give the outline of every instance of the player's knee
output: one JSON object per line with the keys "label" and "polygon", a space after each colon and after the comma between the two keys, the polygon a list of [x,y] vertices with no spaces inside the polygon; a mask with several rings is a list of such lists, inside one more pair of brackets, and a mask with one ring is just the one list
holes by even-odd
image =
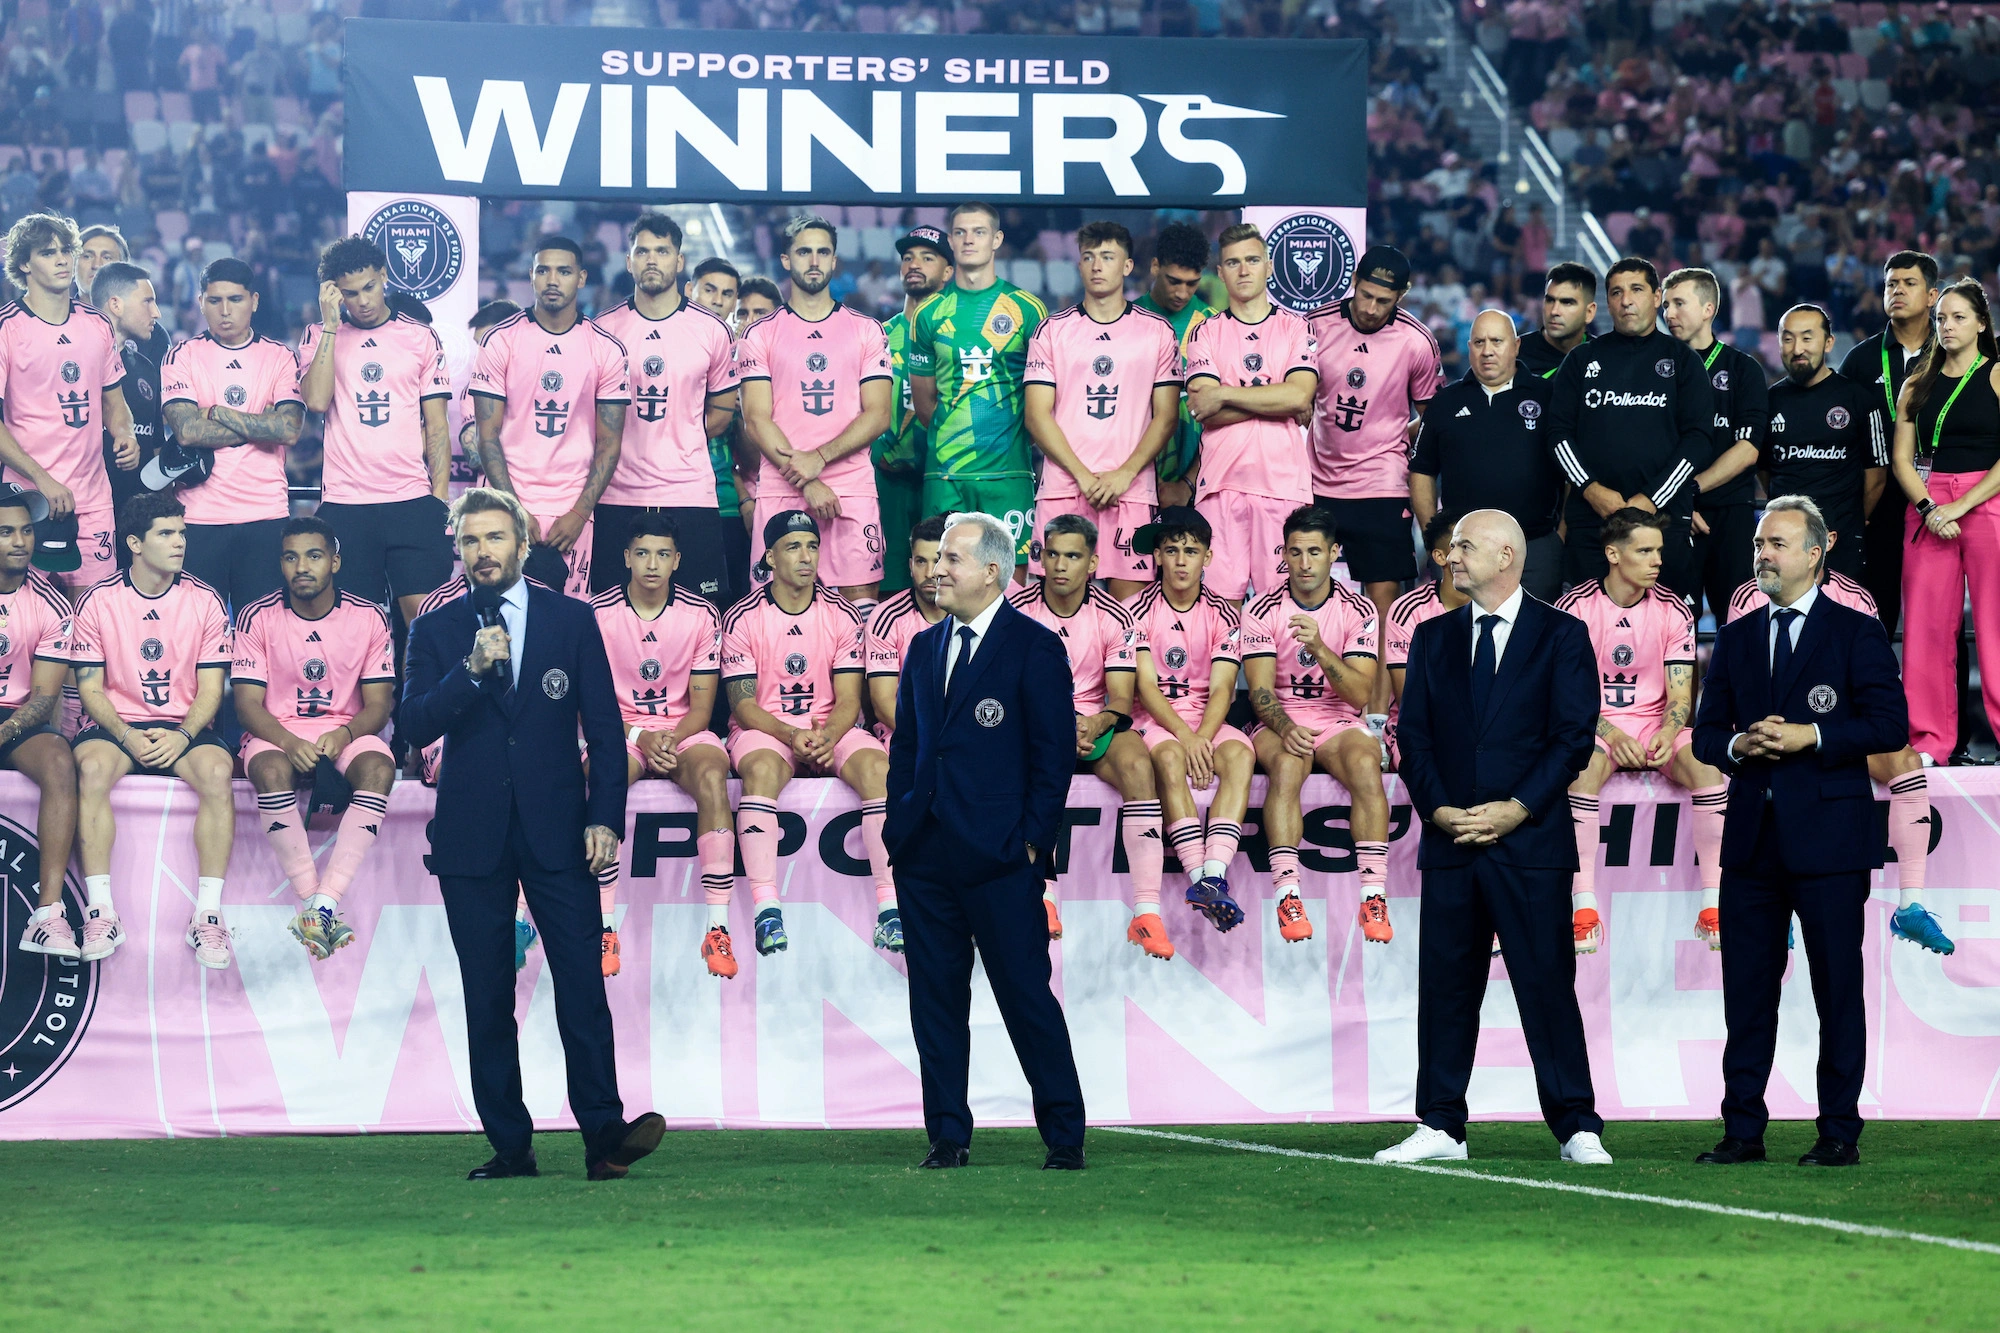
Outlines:
{"label": "player's knee", "polygon": [[351,784],[358,789],[365,790],[379,794],[386,794],[392,787],[395,775],[393,762],[390,757],[370,752],[356,757],[350,764],[347,775]]}
{"label": "player's knee", "polygon": [[114,761],[100,756],[86,756],[78,761],[78,786],[83,794],[95,797],[106,795],[119,776],[118,768]]}
{"label": "player's knee", "polygon": [[281,754],[263,753],[251,761],[247,768],[247,774],[255,789],[261,794],[277,793],[291,788],[293,770],[290,761]]}

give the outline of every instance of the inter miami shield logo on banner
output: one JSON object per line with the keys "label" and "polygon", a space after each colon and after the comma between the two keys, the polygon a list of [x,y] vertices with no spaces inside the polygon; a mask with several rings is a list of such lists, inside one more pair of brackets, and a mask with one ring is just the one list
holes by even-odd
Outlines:
{"label": "inter miami shield logo on banner", "polygon": [[447,292],[458,279],[464,259],[464,246],[456,225],[438,208],[413,198],[394,201],[377,210],[364,227],[362,235],[382,248],[389,260],[388,285],[428,303]]}
{"label": "inter miami shield logo on banner", "polygon": [[1291,215],[1272,228],[1267,238],[1272,264],[1269,292],[1272,299],[1301,315],[1329,302],[1347,289],[1357,262],[1353,241],[1343,226],[1320,213],[1304,212]]}
{"label": "inter miami shield logo on banner", "polygon": [[[35,905],[42,869],[36,838],[25,826],[0,815],[0,926],[10,954],[7,967],[0,968],[0,1113],[11,1108],[45,1085],[77,1047],[93,1013],[98,966],[15,949]],[[74,925],[81,921],[85,897],[74,875],[64,876],[64,907]]]}

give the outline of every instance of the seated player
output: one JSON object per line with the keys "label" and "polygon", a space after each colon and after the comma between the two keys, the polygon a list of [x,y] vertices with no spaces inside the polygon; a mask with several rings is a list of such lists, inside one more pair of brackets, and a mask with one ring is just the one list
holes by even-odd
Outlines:
{"label": "seated player", "polygon": [[[289,929],[316,961],[353,942],[353,931],[337,913],[381,827],[395,776],[394,756],[379,734],[395,710],[396,678],[391,631],[381,609],[372,602],[337,590],[335,579],[342,566],[336,536],[328,523],[316,517],[289,519],[279,533],[282,589],[247,605],[237,616],[232,677],[237,716],[244,729],[240,752],[244,770],[257,790],[258,813],[279,865],[302,904]],[[354,788],[322,878],[310,847],[296,788],[310,788],[322,762],[331,763]]]}
{"label": "seated player", "polygon": [[75,836],[78,811],[74,755],[56,724],[69,671],[68,652],[71,606],[52,580],[31,567],[35,546],[35,524],[48,518],[47,500],[37,492],[0,486],[0,762],[0,766],[25,773],[38,787],[37,842],[44,869],[37,902],[20,939],[25,952],[89,961],[105,957],[116,947],[116,916],[100,917],[89,903],[81,945],[62,904],[63,878]]}
{"label": "seated player", "polygon": [[736,832],[753,897],[755,947],[764,956],[787,948],[788,939],[777,897],[778,797],[795,775],[837,776],[861,797],[861,835],[878,900],[874,947],[901,953],[903,935],[883,833],[886,810],[887,751],[860,723],[863,675],[861,614],[850,603],[817,581],[821,535],[815,518],[803,509],[773,513],[763,533],[769,582],[730,609],[723,621],[722,678],[732,715],[728,754],[742,781]]}
{"label": "seated player", "polygon": [[[659,510],[644,510],[630,518],[623,555],[627,583],[596,596],[591,603],[605,644],[627,732],[628,784],[655,777],[671,780],[696,801],[697,842],[708,921],[701,952],[711,976],[731,978],[738,972],[726,924],[733,883],[735,843],[726,787],[729,763],[721,741],[707,727],[713,714],[719,668],[719,623],[712,603],[675,585],[673,578],[680,565],[680,536],[674,516]],[[620,968],[615,913],[619,869],[615,863],[599,876],[603,930],[603,975],[616,976]]]}
{"label": "seated player", "polygon": [[909,533],[908,586],[881,601],[871,613],[864,637],[868,697],[876,720],[875,733],[886,745],[894,729],[898,685],[904,655],[912,638],[946,615],[936,602],[935,572],[946,518],[935,515],[916,524]]}
{"label": "seated player", "polygon": [[1615,771],[1658,770],[1692,794],[1692,832],[1703,894],[1695,934],[1713,948],[1719,948],[1720,854],[1728,787],[1722,773],[1698,760],[1691,749],[1696,625],[1686,602],[1658,583],[1665,537],[1659,518],[1649,511],[1625,507],[1604,519],[1601,530],[1608,567],[1605,576],[1574,586],[1556,606],[1587,624],[1596,656],[1602,689],[1596,753],[1568,791],[1581,865],[1572,884],[1574,948],[1579,955],[1597,951],[1603,934],[1594,891],[1594,875],[1600,839],[1599,793]]}
{"label": "seated player", "polygon": [[148,492],[129,499],[119,517],[119,535],[133,559],[127,572],[95,585],[79,599],[68,652],[88,723],[74,738],[79,780],[79,844],[90,907],[84,926],[88,943],[93,919],[110,922],[100,946],[106,954],[123,940],[109,885],[114,830],[110,789],[128,773],[179,777],[195,790],[198,802],[194,831],[198,870],[196,905],[186,936],[199,964],[216,970],[229,967],[232,942],[220,906],[235,830],[231,755],[210,726],[221,704],[231,653],[228,619],[218,593],[182,570],[186,552],[186,512],[168,492]]}
{"label": "seated player", "polygon": [[[1175,954],[1159,915],[1159,895],[1164,872],[1161,807],[1155,793],[1153,767],[1143,740],[1130,733],[1138,660],[1144,649],[1130,611],[1090,580],[1098,568],[1096,524],[1079,514],[1060,514],[1042,529],[1042,580],[1018,588],[1009,597],[1015,607],[1054,631],[1063,641],[1073,674],[1079,766],[1115,787],[1125,800],[1120,812],[1121,837],[1133,883],[1133,914],[1126,938],[1150,956],[1165,961]],[[1044,893],[1050,939],[1062,938],[1055,881],[1050,881]]]}
{"label": "seated player", "polygon": [[[1152,556],[1161,581],[1144,590],[1130,609],[1146,651],[1140,654],[1137,674],[1138,730],[1151,755],[1163,813],[1166,842],[1189,876],[1186,900],[1225,933],[1243,920],[1243,911],[1230,895],[1226,872],[1238,849],[1255,757],[1248,738],[1225,720],[1235,695],[1240,663],[1240,629],[1238,608],[1203,587],[1203,575],[1212,558],[1212,531],[1207,520],[1191,506],[1163,509],[1155,522],[1139,527],[1132,540],[1135,551]],[[1195,788],[1217,789],[1204,826],[1192,794]]]}
{"label": "seated player", "polygon": [[[1924,908],[1920,900],[1925,886],[1932,820],[1923,757],[1909,746],[1895,753],[1869,756],[1868,765],[1870,779],[1889,788],[1888,842],[1896,857],[1899,882],[1899,906],[1890,918],[1892,936],[1948,956],[1955,951],[1955,944],[1943,931],[1935,915]],[[1822,561],[1822,581],[1818,590],[1836,603],[1879,617],[1876,601],[1863,585],[1839,572],[1827,569]],[[1768,606],[1770,600],[1756,577],[1740,586],[1731,598],[1727,618],[1732,621]],[[1766,511],[1798,504],[1802,497],[1784,496],[1772,500]],[[1829,532],[1829,542],[1838,544],[1839,535]]]}
{"label": "seated player", "polygon": [[1381,779],[1381,746],[1363,717],[1377,666],[1378,623],[1374,607],[1363,596],[1333,581],[1331,571],[1339,553],[1331,514],[1310,504],[1294,510],[1284,522],[1284,556],[1287,584],[1253,601],[1243,621],[1242,660],[1251,706],[1259,721],[1251,735],[1259,763],[1270,779],[1262,813],[1281,937],[1294,942],[1310,939],[1313,931],[1299,894],[1299,845],[1303,832],[1301,788],[1315,766],[1335,777],[1349,793],[1351,831],[1363,894],[1358,916],[1365,940],[1387,944],[1393,937],[1386,901],[1388,806]]}
{"label": "seated player", "polygon": [[1416,588],[1396,599],[1382,633],[1383,664],[1389,673],[1392,690],[1392,702],[1383,740],[1391,768],[1400,768],[1395,727],[1404,685],[1409,650],[1417,625],[1467,603],[1471,596],[1458,590],[1445,572],[1457,516],[1440,510],[1424,528],[1425,545],[1434,567],[1440,572],[1440,578],[1421,580]]}

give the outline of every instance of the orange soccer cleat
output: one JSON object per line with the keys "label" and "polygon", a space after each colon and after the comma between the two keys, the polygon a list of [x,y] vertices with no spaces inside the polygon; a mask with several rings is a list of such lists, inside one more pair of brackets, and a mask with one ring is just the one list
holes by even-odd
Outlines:
{"label": "orange soccer cleat", "polygon": [[1127,941],[1141,947],[1148,956],[1163,961],[1172,959],[1176,952],[1166,934],[1161,916],[1153,911],[1133,916],[1128,926]]}
{"label": "orange soccer cleat", "polygon": [[1719,951],[1720,946],[1719,908],[1702,908],[1698,914],[1696,932],[1696,938],[1705,943],[1713,950]]}
{"label": "orange soccer cleat", "polygon": [[601,968],[604,979],[618,976],[621,967],[619,938],[616,929],[604,928],[601,935]]}
{"label": "orange soccer cleat", "polygon": [[1600,916],[1594,908],[1581,908],[1573,912],[1573,929],[1576,954],[1581,955],[1595,953],[1602,942],[1603,930]]}
{"label": "orange soccer cleat", "polygon": [[721,979],[729,979],[737,976],[738,968],[727,927],[715,926],[707,930],[701,950],[701,955],[711,975]]}
{"label": "orange soccer cleat", "polygon": [[1063,928],[1058,911],[1057,901],[1044,897],[1044,904],[1046,912],[1048,936],[1053,941],[1059,941],[1063,935]]}
{"label": "orange soccer cleat", "polygon": [[1300,942],[1312,938],[1312,925],[1305,912],[1301,898],[1295,893],[1287,893],[1280,897],[1276,905],[1276,912],[1279,923],[1281,937],[1288,942]]}
{"label": "orange soccer cleat", "polygon": [[1390,922],[1385,896],[1379,895],[1370,895],[1363,898],[1360,905],[1358,917],[1365,940],[1372,943],[1389,943],[1393,937],[1393,929]]}

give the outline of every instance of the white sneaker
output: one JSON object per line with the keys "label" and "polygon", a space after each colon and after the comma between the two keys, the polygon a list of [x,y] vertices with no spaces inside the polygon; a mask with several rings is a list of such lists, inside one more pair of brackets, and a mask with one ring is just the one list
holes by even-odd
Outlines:
{"label": "white sneaker", "polygon": [[1614,1159],[1603,1146],[1599,1134],[1588,1132],[1578,1132],[1562,1145],[1560,1153],[1561,1160],[1582,1165],[1604,1165],[1613,1164]]}
{"label": "white sneaker", "polygon": [[231,960],[231,947],[229,933],[220,913],[202,913],[191,921],[185,940],[194,951],[197,962],[204,967],[219,970],[228,968]]}
{"label": "white sneaker", "polygon": [[1448,1134],[1427,1125],[1419,1125],[1415,1131],[1401,1143],[1377,1152],[1373,1160],[1379,1164],[1394,1164],[1438,1160],[1466,1160],[1468,1156],[1466,1144],[1454,1139]]}

